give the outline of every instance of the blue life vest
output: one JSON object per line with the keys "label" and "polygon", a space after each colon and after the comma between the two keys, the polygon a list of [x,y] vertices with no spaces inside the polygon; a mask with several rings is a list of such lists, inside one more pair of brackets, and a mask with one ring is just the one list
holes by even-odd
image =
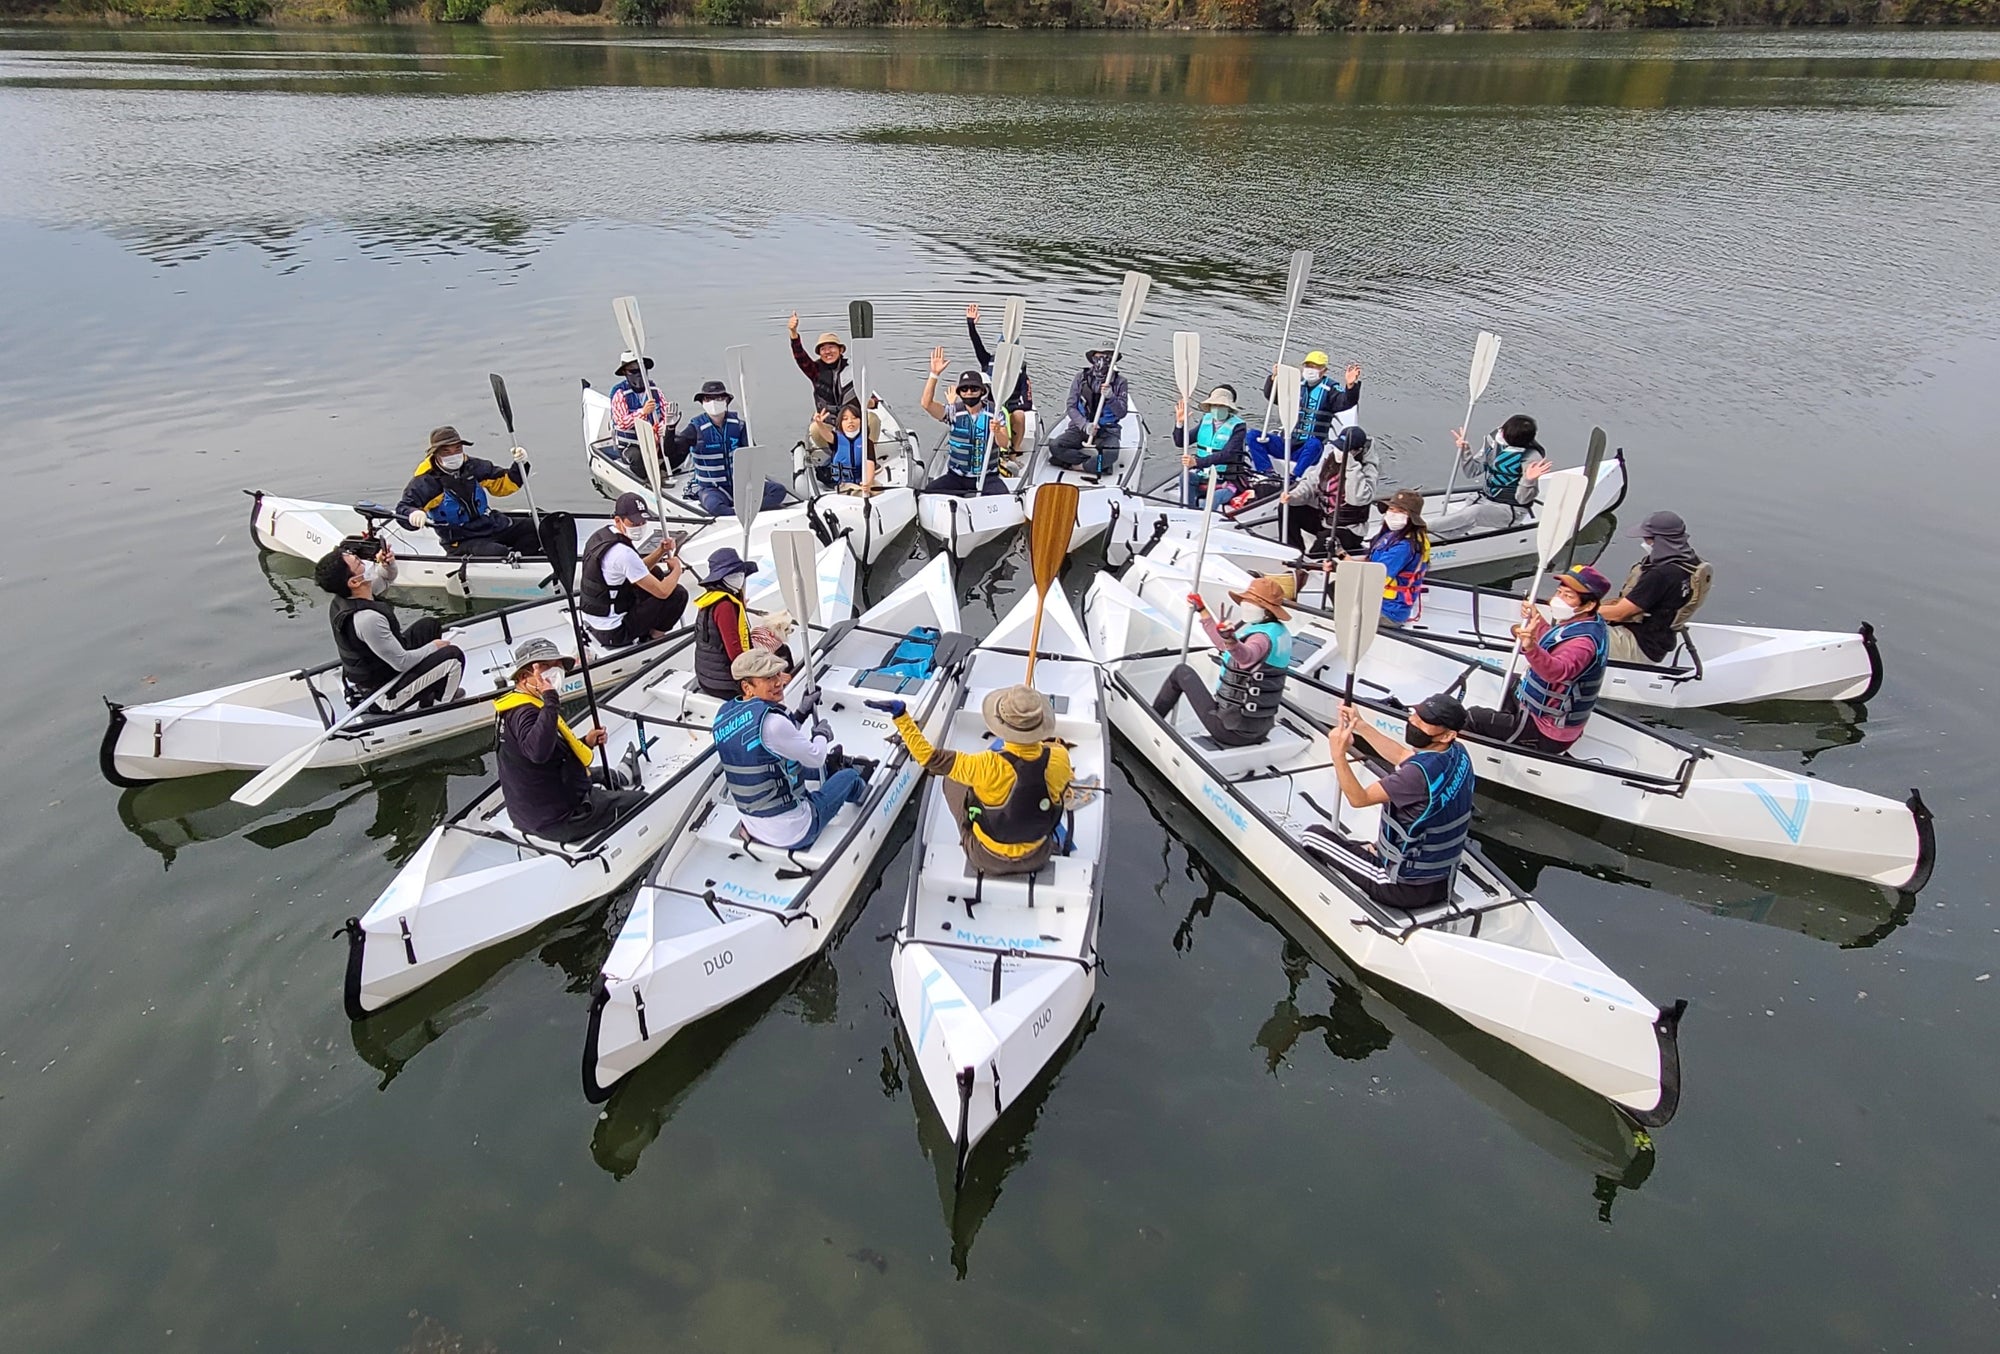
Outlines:
{"label": "blue life vest", "polygon": [[1420,546],[1410,540],[1406,534],[1383,529],[1370,544],[1368,560],[1382,562],[1389,571],[1384,586],[1382,613],[1385,620],[1403,624],[1411,617],[1424,586],[1429,560],[1428,541]]}
{"label": "blue life vest", "polygon": [[1204,455],[1211,456],[1222,451],[1233,438],[1237,430],[1245,425],[1240,415],[1232,413],[1219,422],[1211,415],[1204,415],[1197,429],[1195,444]]}
{"label": "blue life vest", "polygon": [[1487,466],[1483,492],[1488,499],[1512,505],[1521,479],[1522,465],[1531,453],[1539,449],[1533,445],[1517,448],[1500,441],[1497,435],[1490,435],[1485,450]]}
{"label": "blue life vest", "polygon": [[802,778],[800,764],[778,756],[764,745],[762,734],[766,714],[785,714],[783,708],[761,699],[737,699],[724,703],[713,720],[712,730],[726,785],[736,808],[747,817],[772,817],[788,812],[799,803]]}
{"label": "blue life vest", "polygon": [[1548,629],[1537,643],[1543,652],[1551,652],[1566,640],[1588,637],[1596,651],[1590,666],[1569,682],[1558,684],[1549,683],[1531,668],[1522,677],[1520,689],[1520,704],[1534,714],[1564,728],[1578,728],[1587,721],[1597,702],[1608,657],[1608,627],[1600,617],[1594,613]]}
{"label": "blue life vest", "polygon": [[864,470],[866,431],[850,436],[836,429],[828,467],[835,485],[857,483],[862,481]]}
{"label": "blue life vest", "polygon": [[455,543],[459,536],[455,530],[471,526],[486,518],[489,512],[489,499],[483,483],[467,466],[456,472],[448,472],[437,466],[434,460],[428,460],[425,467],[440,478],[442,491],[439,502],[426,511],[430,524],[439,529],[440,538],[447,544]]}
{"label": "blue life vest", "polygon": [[633,427],[619,428],[614,418],[612,428],[615,442],[622,449],[638,446],[637,421],[637,410],[642,407],[650,394],[657,397],[657,390],[646,385],[634,385],[631,378],[623,378],[608,391],[608,398],[615,407],[626,397],[630,397],[629,404],[635,416]]}
{"label": "blue life vest", "polygon": [[1236,638],[1240,642],[1257,633],[1266,636],[1270,646],[1264,661],[1252,669],[1239,669],[1233,660],[1225,658],[1215,694],[1218,709],[1226,725],[1238,733],[1264,734],[1275,722],[1291,661],[1293,639],[1284,625],[1274,620],[1268,620],[1237,628]]}
{"label": "blue life vest", "polygon": [[739,415],[729,411],[719,426],[706,412],[698,416],[688,425],[688,435],[692,440],[691,455],[695,479],[700,485],[722,489],[725,493],[733,492],[732,472],[734,451],[748,442],[747,426]]}
{"label": "blue life vest", "polygon": [[988,459],[987,449],[995,419],[991,409],[983,405],[978,415],[957,407],[952,411],[947,436],[948,471],[970,478],[978,475],[983,460],[987,461],[989,469],[997,462],[997,454]]}
{"label": "blue life vest", "polygon": [[1330,405],[1335,398],[1344,392],[1344,387],[1329,375],[1312,384],[1300,384],[1298,419],[1293,431],[1293,440],[1295,447],[1308,439],[1324,439],[1330,428],[1334,415]]}
{"label": "blue life vest", "polygon": [[1471,758],[1456,741],[1442,750],[1415,752],[1405,765],[1415,764],[1425,777],[1429,797],[1424,805],[1412,812],[1384,804],[1376,849],[1391,883],[1416,884],[1447,878],[1454,872],[1469,835],[1473,809],[1475,776]]}

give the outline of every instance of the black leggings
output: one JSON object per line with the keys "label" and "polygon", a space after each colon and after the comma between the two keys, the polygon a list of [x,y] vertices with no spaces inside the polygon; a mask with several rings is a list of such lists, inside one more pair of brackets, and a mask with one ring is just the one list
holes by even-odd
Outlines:
{"label": "black leggings", "polygon": [[504,514],[507,524],[495,533],[464,538],[446,547],[449,554],[477,557],[503,557],[510,554],[539,555],[542,549],[533,518]]}
{"label": "black leggings", "polygon": [[[1325,511],[1319,508],[1296,505],[1289,507],[1287,545],[1314,558],[1330,558],[1335,551],[1351,553],[1359,552],[1365,544],[1360,531],[1370,516],[1370,506],[1342,504],[1336,517],[1332,541],[1328,539]],[[1310,549],[1306,543],[1308,534],[1314,539]]]}
{"label": "black leggings", "polygon": [[1558,755],[1567,755],[1573,744],[1548,738],[1530,716],[1519,707],[1516,697],[1510,693],[1498,710],[1485,707],[1467,708],[1465,731],[1528,749]]}
{"label": "black leggings", "polygon": [[1196,671],[1190,665],[1178,664],[1170,673],[1153,702],[1154,712],[1163,717],[1169,717],[1180,698],[1185,696],[1209,736],[1224,746],[1246,746],[1264,741],[1266,732],[1251,733],[1230,727],[1215,698]]}

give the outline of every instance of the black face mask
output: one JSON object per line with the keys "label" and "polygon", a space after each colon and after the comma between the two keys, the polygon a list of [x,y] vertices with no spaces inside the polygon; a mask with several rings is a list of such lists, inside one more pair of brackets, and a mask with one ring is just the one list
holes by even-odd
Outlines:
{"label": "black face mask", "polygon": [[1404,733],[1404,740],[1407,746],[1420,750],[1432,747],[1436,741],[1437,736],[1424,730],[1412,722],[1406,722]]}

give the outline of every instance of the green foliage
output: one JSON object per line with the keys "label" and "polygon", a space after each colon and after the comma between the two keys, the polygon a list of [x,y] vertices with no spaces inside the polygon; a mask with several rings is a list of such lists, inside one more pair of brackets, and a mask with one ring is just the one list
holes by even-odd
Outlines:
{"label": "green foliage", "polygon": [[272,7],[271,0],[108,0],[105,9],[112,13],[150,21],[244,24],[256,22],[267,17]]}
{"label": "green foliage", "polygon": [[425,10],[426,16],[436,22],[455,23],[477,23],[492,0],[427,0]]}
{"label": "green foliage", "polygon": [[753,6],[750,0],[695,0],[693,11],[694,17],[701,22],[714,25],[739,26],[752,16]]}

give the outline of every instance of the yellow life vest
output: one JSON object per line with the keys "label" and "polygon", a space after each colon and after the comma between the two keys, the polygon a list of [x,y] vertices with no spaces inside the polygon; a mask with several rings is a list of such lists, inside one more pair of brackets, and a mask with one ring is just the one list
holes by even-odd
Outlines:
{"label": "yellow life vest", "polygon": [[[514,688],[494,701],[494,706],[498,715],[525,705],[541,708],[543,701],[538,697]],[[559,732],[581,764],[588,768],[593,762],[593,750],[581,741],[559,714],[557,722]]]}

